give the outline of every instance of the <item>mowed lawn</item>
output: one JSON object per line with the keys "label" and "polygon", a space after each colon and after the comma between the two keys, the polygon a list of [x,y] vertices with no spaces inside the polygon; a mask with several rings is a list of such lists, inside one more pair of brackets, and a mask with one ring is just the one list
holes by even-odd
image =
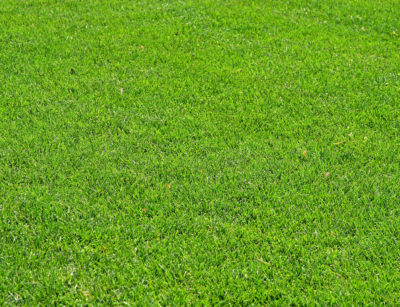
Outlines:
{"label": "mowed lawn", "polygon": [[380,305],[400,302],[400,2],[363,0],[229,0],[107,0],[1,0],[0,5],[0,305],[281,305]]}

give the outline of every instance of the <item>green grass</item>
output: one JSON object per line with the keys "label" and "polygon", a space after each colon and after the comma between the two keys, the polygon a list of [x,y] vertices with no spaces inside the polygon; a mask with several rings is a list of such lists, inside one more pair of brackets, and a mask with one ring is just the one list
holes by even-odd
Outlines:
{"label": "green grass", "polygon": [[175,305],[362,305],[397,304],[400,297],[400,1],[345,0],[254,0],[138,1],[62,0],[1,0],[0,5],[0,305],[96,305],[100,304]]}

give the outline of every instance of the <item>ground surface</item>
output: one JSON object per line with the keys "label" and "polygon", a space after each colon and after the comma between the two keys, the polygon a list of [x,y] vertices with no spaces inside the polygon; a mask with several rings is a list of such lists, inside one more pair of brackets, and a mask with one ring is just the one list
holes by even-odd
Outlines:
{"label": "ground surface", "polygon": [[255,304],[326,304],[395,303],[400,298],[400,162],[400,25],[398,1],[261,1],[154,1],[24,1],[2,0],[0,12],[0,304],[124,304]]}

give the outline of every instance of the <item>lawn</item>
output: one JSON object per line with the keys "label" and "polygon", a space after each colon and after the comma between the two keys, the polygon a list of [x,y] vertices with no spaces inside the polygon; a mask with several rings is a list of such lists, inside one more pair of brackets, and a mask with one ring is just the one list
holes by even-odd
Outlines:
{"label": "lawn", "polygon": [[0,5],[0,305],[280,305],[393,305],[400,301],[400,4],[398,0],[250,0],[82,0],[1,0]]}

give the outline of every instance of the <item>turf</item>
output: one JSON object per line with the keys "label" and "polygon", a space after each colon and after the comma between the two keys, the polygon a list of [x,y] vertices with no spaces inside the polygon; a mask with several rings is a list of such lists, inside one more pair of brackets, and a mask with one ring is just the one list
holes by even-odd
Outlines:
{"label": "turf", "polygon": [[1,0],[0,15],[0,305],[291,305],[393,305],[400,300],[400,147],[400,25],[398,1],[344,0],[253,0],[109,1]]}

